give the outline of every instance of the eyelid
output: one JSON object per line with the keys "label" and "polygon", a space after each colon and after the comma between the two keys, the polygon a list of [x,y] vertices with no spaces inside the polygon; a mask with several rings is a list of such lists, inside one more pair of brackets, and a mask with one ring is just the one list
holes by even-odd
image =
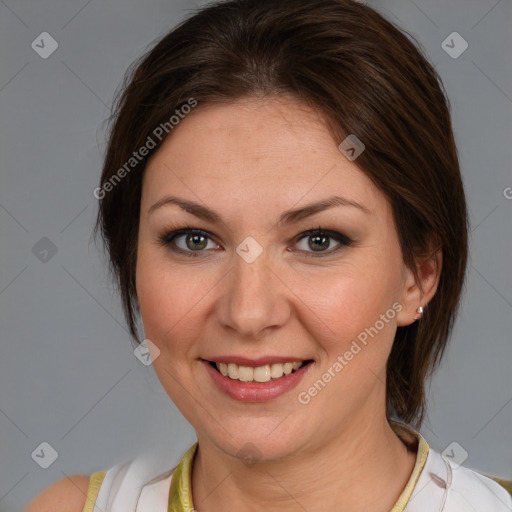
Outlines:
{"label": "eyelid", "polygon": [[297,241],[309,236],[313,236],[315,235],[322,234],[326,236],[334,239],[342,243],[350,244],[352,241],[350,238],[342,233],[324,228],[320,227],[308,230],[302,232],[293,239],[291,239]]}

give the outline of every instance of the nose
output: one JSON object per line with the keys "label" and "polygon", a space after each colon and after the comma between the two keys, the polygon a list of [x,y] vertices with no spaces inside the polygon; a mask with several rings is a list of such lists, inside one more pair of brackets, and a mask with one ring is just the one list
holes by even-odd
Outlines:
{"label": "nose", "polygon": [[279,277],[277,266],[272,266],[265,251],[257,258],[251,262],[246,261],[236,253],[233,256],[233,267],[226,277],[219,300],[217,310],[218,319],[224,327],[235,331],[239,338],[250,340],[260,339],[270,332],[282,326],[288,321],[291,309],[287,294],[289,290]]}

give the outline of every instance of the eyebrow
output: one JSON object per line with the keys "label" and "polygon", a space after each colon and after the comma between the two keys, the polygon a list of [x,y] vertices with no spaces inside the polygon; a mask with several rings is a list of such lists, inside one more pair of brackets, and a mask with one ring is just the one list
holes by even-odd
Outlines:
{"label": "eyebrow", "polygon": [[[343,206],[356,208],[368,215],[374,213],[358,202],[339,196],[332,196],[317,202],[311,203],[303,207],[298,208],[285,211],[280,217],[275,227],[295,223],[307,217],[330,208]],[[160,208],[167,205],[174,204],[178,206],[183,210],[199,218],[215,223],[222,223],[222,218],[219,214],[207,207],[198,203],[173,196],[165,196],[152,205],[148,210],[148,215]]]}

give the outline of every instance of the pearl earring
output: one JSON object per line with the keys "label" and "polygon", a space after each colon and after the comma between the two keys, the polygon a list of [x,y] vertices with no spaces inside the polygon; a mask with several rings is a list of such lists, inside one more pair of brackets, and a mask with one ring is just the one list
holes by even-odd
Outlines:
{"label": "pearl earring", "polygon": [[418,313],[418,316],[416,316],[415,315],[414,320],[417,320],[421,318],[423,314],[424,310],[425,309],[421,306],[419,306],[416,312]]}

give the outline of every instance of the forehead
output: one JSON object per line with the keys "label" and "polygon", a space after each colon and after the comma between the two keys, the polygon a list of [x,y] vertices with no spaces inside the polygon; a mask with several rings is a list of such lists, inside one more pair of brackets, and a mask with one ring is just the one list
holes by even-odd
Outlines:
{"label": "forehead", "polygon": [[148,163],[144,177],[143,200],[157,200],[160,193],[181,191],[189,198],[217,198],[216,203],[221,206],[224,200],[234,203],[243,199],[258,198],[262,201],[284,200],[287,205],[315,200],[336,193],[367,204],[372,208],[385,200],[373,183],[357,166],[342,154],[320,114],[295,98],[283,96],[278,98],[245,98],[227,103],[199,105],[177,125]]}

